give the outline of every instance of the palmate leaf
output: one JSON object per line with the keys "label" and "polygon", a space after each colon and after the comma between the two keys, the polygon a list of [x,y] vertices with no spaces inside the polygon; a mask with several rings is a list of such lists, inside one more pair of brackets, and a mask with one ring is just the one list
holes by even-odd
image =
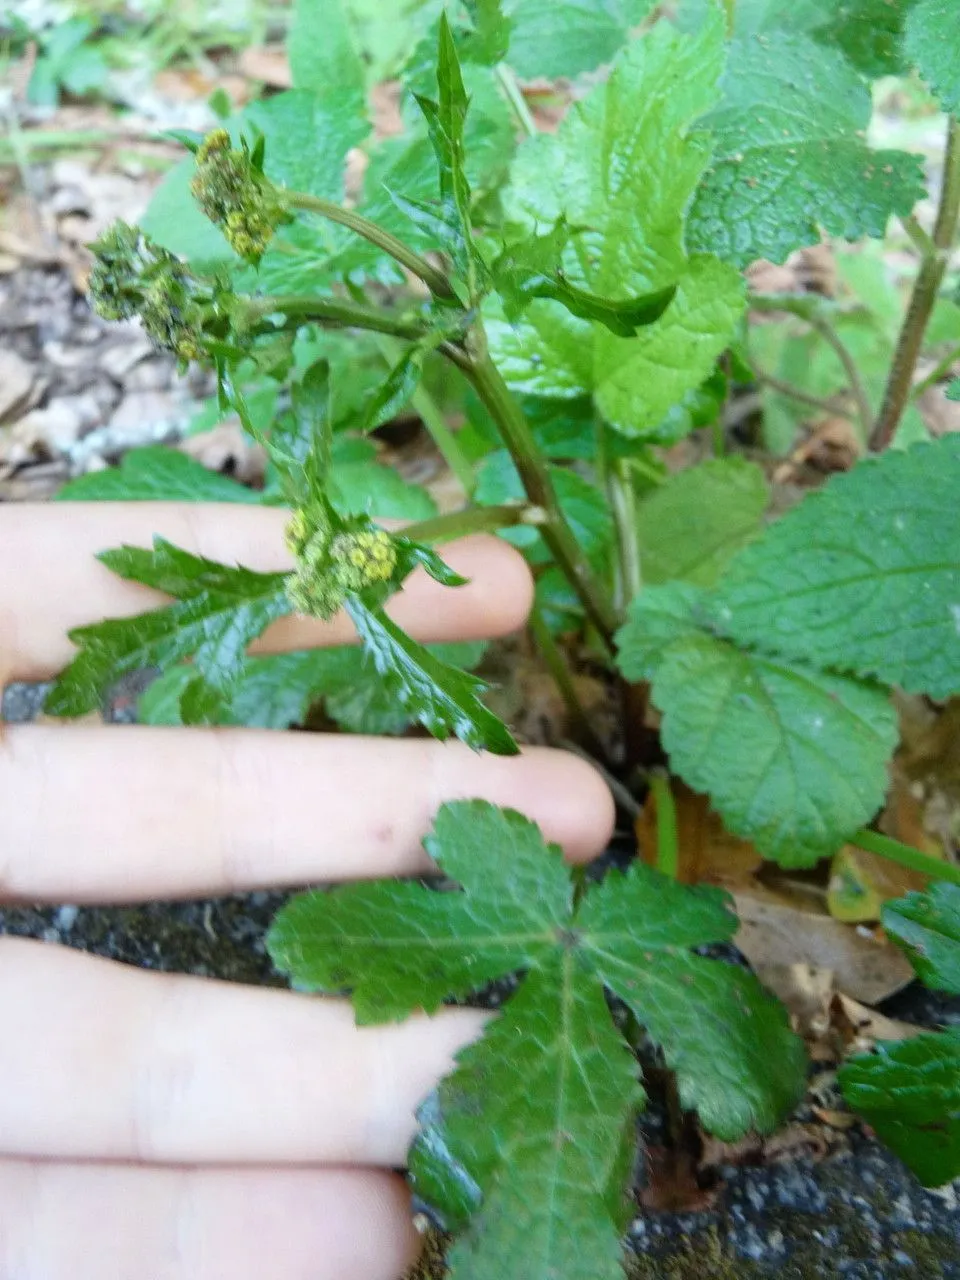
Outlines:
{"label": "palmate leaf", "polygon": [[764,854],[785,866],[808,866],[836,851],[846,836],[872,817],[881,804],[887,787],[887,764],[897,741],[897,722],[887,690],[849,678],[823,673],[800,661],[770,658],[744,650],[714,633],[709,626],[709,598],[692,586],[678,585],[646,588],[632,605],[628,622],[619,634],[620,668],[629,680],[651,680],[653,701],[663,714],[662,739],[675,771],[693,788],[707,793],[730,831],[753,841]]}
{"label": "palmate leaf", "polygon": [[882,238],[891,215],[908,215],[925,191],[921,158],[897,151],[871,151],[862,138],[871,118],[871,99],[866,85],[840,52],[803,35],[776,33],[761,38],[747,37],[733,40],[723,86],[723,102],[703,120],[715,140],[714,156],[690,214],[689,241],[692,248],[714,253],[741,268],[759,257],[781,262],[793,249],[819,241],[821,226],[833,235],[850,240],[866,235]]}
{"label": "palmate leaf", "polygon": [[960,1028],[941,1033],[926,1033],[904,1041],[879,1043],[875,1054],[855,1057],[839,1070],[838,1077],[846,1101],[865,1117],[880,1138],[903,1160],[925,1186],[941,1186],[960,1175]]}
{"label": "palmate leaf", "polygon": [[683,888],[638,863],[575,900],[572,878],[556,846],[545,846],[537,828],[524,817],[477,800],[444,805],[424,846],[444,873],[462,888],[440,893],[413,883],[384,882],[298,896],[279,914],[267,942],[274,963],[304,990],[351,990],[359,1023],[392,1021],[420,1009],[432,1011],[447,997],[464,997],[494,979],[523,970],[523,983],[479,1041],[458,1054],[456,1067],[421,1111],[422,1131],[411,1153],[412,1182],[453,1227],[470,1219],[466,1234],[447,1257],[453,1280],[612,1280],[621,1275],[619,1237],[630,1213],[627,1197],[635,1145],[633,1118],[642,1101],[635,1062],[611,1022],[604,989],[625,1000],[663,1048],[687,1105],[703,1105],[705,1122],[724,1136],[772,1127],[803,1091],[803,1051],[781,1007],[745,971],[691,954],[691,948],[731,937],[737,923],[719,890]]}
{"label": "palmate leaf", "polygon": [[676,287],[676,295],[660,318],[629,339],[571,315],[556,302],[535,301],[515,325],[491,303],[487,321],[491,350],[507,381],[518,391],[541,396],[593,396],[604,418],[625,434],[640,436],[655,433],[669,409],[710,375],[744,308],[743,284],[738,272],[706,254],[688,258],[684,241],[684,215],[709,158],[709,139],[692,131],[695,121],[714,105],[723,58],[723,21],[717,7],[695,38],[683,37],[663,23],[630,45],[619,58],[609,79],[570,111],[556,134],[526,142],[517,155],[505,201],[510,219],[536,234],[563,221],[573,230],[562,259],[564,278],[573,285],[608,300],[625,300]]}
{"label": "palmate leaf", "polygon": [[948,434],[937,441],[867,459],[810,495],[737,557],[720,584],[711,610],[715,625],[738,642],[825,667],[877,678],[915,692],[942,698],[960,690],[960,504],[955,500],[960,484],[960,437]]}
{"label": "palmate leaf", "polygon": [[270,623],[292,612],[285,590],[286,574],[260,574],[238,566],[228,566],[188,553],[157,537],[151,550],[128,546],[99,554],[100,561],[123,578],[150,586],[176,598],[173,604],[134,617],[113,619],[75,629],[68,634],[80,650],[49,693],[45,708],[52,715],[75,717],[99,709],[110,686],[122,675],[151,666],[166,667],[192,657],[193,673],[180,698],[184,723],[212,722],[233,692],[242,672],[246,648]]}
{"label": "palmate leaf", "polygon": [[907,19],[905,34],[905,50],[908,57],[932,90],[944,111],[953,114],[960,114],[960,16],[953,0],[919,0]]}
{"label": "palmate leaf", "polygon": [[884,905],[882,915],[884,928],[893,941],[904,950],[914,969],[925,985],[933,989],[960,995],[960,887],[947,883],[934,883],[926,893],[913,893]]}

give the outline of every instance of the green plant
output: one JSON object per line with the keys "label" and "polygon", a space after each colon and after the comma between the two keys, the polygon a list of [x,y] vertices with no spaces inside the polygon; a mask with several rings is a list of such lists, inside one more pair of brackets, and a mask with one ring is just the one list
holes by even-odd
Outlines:
{"label": "green plant", "polygon": [[[910,401],[920,350],[935,355],[931,386],[950,372],[960,337],[949,264],[960,212],[958,124],[949,114],[937,226],[930,236],[912,214],[926,187],[917,156],[868,148],[869,79],[915,66],[954,113],[960,36],[943,0],[783,3],[686,0],[673,24],[644,2],[422,5],[411,19],[425,35],[404,67],[404,135],[372,143],[360,200],[344,202],[345,155],[368,140],[362,4],[299,2],[289,44],[295,89],[252,106],[208,138],[184,138],[193,155],[167,178],[140,229],[120,227],[100,242],[92,295],[105,315],[137,315],[161,346],[217,368],[220,411],[234,413],[271,459],[261,496],[158,450],[131,455],[121,470],[81,478],[62,496],[258,500],[289,505],[293,573],[261,574],[200,559],[164,542],[103,552],[108,568],[172,596],[166,608],[73,631],[79,653],[52,690],[47,709],[71,717],[93,709],[120,673],[151,665],[165,670],[141,710],[161,722],[290,724],[319,699],[346,728],[400,729],[412,721],[485,750],[515,752],[514,737],[483,702],[483,680],[400,631],[383,607],[415,568],[457,587],[434,544],[476,529],[497,530],[523,548],[538,576],[533,634],[568,700],[577,700],[559,636],[579,633],[623,689],[625,756],[604,762],[626,782],[662,761],[643,722],[649,704],[662,715],[659,739],[673,772],[709,797],[728,828],[784,867],[811,867],[851,840],[939,877],[960,881],[960,871],[865,829],[882,806],[898,730],[892,687],[943,698],[960,692],[960,440],[931,439]],[[291,904],[271,935],[274,958],[303,985],[351,991],[361,1018],[395,1018],[523,969],[521,990],[424,1111],[414,1174],[454,1224],[474,1216],[455,1276],[516,1275],[512,1229],[539,1242],[525,1277],[614,1275],[637,1094],[628,1057],[609,1023],[604,990],[623,1006],[631,1044],[644,1028],[678,1077],[680,1102],[723,1135],[776,1125],[802,1087],[802,1057],[781,1016],[740,969],[687,954],[731,935],[732,920],[718,896],[676,885],[677,836],[661,803],[660,875],[637,868],[588,891],[519,817],[469,805],[444,811],[428,847],[460,894],[390,884],[311,896]],[[837,410],[869,457],[767,525],[768,479],[757,463],[727,454],[730,396],[749,383],[763,389],[768,448],[790,450],[798,424],[794,407]],[[749,295],[743,269],[760,254],[778,260],[821,237],[882,237],[892,215],[901,218],[921,260],[905,315],[870,254],[843,259],[846,285],[837,298],[806,292]],[[364,432],[391,418],[412,402],[469,500],[447,516],[378,462]],[[325,618],[345,608],[365,648],[358,652],[248,659],[245,648],[272,620],[297,610]],[[573,76],[617,52],[609,73],[571,107],[556,133],[539,135],[514,73],[532,74],[546,20],[545,69]],[[716,457],[671,476],[658,450],[706,426]],[[439,397],[453,396],[469,425],[453,433]],[[504,1207],[522,1177],[523,1221]],[[517,1087],[540,1077],[550,1106]],[[411,522],[399,534],[374,523],[389,514]],[[359,679],[366,694],[344,711],[344,697]],[[669,782],[654,771],[656,794],[669,801]],[[570,1179],[590,1196],[568,1204]]]}
{"label": "green plant", "polygon": [[57,106],[62,89],[79,97],[104,86],[108,73],[108,66],[100,50],[91,38],[96,34],[97,24],[93,20],[77,16],[54,27],[40,37],[40,49],[27,90],[30,101],[41,106]]}

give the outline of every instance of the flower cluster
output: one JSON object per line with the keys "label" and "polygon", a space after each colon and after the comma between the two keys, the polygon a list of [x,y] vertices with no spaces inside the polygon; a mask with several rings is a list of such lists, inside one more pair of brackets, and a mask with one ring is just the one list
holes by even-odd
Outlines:
{"label": "flower cluster", "polygon": [[191,183],[191,191],[203,213],[221,230],[236,253],[249,262],[257,263],[266,250],[277,227],[291,219],[279,192],[263,174],[261,163],[243,140],[239,149],[235,148],[227,131],[221,127],[209,134],[196,152],[196,170]]}
{"label": "flower cluster", "polygon": [[395,541],[383,530],[372,528],[334,532],[329,514],[323,507],[297,510],[287,527],[286,541],[297,560],[297,566],[287,583],[288,596],[299,613],[329,619],[341,608],[347,595],[357,593],[370,586],[389,581],[398,563]]}
{"label": "flower cluster", "polygon": [[100,315],[109,320],[123,320],[138,316],[147,334],[159,347],[175,352],[182,361],[201,357],[205,322],[212,313],[215,296],[210,284],[199,280],[182,261],[155,243],[137,228],[118,221],[92,247],[96,258],[89,284],[91,301]]}

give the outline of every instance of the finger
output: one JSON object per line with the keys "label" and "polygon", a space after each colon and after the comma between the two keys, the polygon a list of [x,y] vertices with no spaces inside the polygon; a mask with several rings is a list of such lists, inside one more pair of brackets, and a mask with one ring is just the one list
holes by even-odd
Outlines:
{"label": "finger", "polygon": [[227,1170],[167,1169],[0,1160],[0,1276],[61,1280],[218,1280],[395,1280],[416,1257],[419,1245],[411,1223],[408,1199],[400,1179],[368,1171],[277,1169]]}
{"label": "finger", "polygon": [[534,748],[513,759],[475,754],[458,743],[251,731],[80,726],[65,729],[55,726],[9,726],[0,745],[0,809],[6,817],[0,850],[0,900],[95,902],[195,896],[274,886],[411,873],[430,867],[420,843],[442,802],[473,796],[524,811],[576,860],[595,856],[608,842],[614,819],[612,800],[602,780],[589,765],[567,753]]}
{"label": "finger", "polygon": [[0,938],[0,1020],[17,1031],[0,1038],[0,1155],[170,1163],[324,1163],[396,1166],[403,1163],[415,1129],[415,1108],[451,1066],[454,1052],[478,1034],[485,1016],[473,1010],[451,1010],[432,1018],[358,1029],[346,1002],[180,976],[155,974],[40,943]]}
{"label": "finger", "polygon": [[[240,564],[258,571],[287,571],[293,566],[282,535],[289,513],[234,504],[211,505],[153,503],[0,505],[0,678],[40,679],[59,671],[75,653],[65,633],[74,626],[144,612],[166,601],[162,594],[116,577],[94,558],[97,552],[126,543],[147,547],[156,533],[188,551],[229,564]],[[443,588],[419,570],[389,606],[392,616],[424,642],[503,636],[524,623],[532,597],[532,582],[526,564],[515,550],[496,538],[477,535],[443,547],[443,556],[469,583],[458,589]],[[270,628],[256,648],[264,653],[345,643],[354,638],[353,624],[342,614],[328,623],[299,617],[285,618]]]}

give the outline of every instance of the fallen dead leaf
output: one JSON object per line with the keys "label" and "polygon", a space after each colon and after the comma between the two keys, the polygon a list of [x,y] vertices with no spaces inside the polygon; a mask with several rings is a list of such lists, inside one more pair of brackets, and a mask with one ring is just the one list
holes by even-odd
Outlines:
{"label": "fallen dead leaf", "polygon": [[844,994],[838,992],[833,999],[831,1009],[833,1024],[848,1040],[848,1052],[864,1052],[869,1050],[879,1041],[899,1041],[911,1038],[921,1033],[923,1029],[913,1024],[889,1018]]}
{"label": "fallen dead leaf", "polygon": [[[692,790],[675,778],[670,782],[676,807],[680,858],[679,879],[686,884],[705,883],[735,889],[749,885],[762,864],[762,857],[753,845],[728,833],[718,815],[710,809],[708,798]],[[655,865],[657,844],[656,798],[652,790],[648,794],[643,811],[636,823],[636,832],[641,855],[648,865]]]}
{"label": "fallen dead leaf", "polygon": [[264,46],[245,49],[239,57],[239,70],[244,76],[274,88],[292,88],[292,76],[286,53],[283,46]]}
{"label": "fallen dead leaf", "polygon": [[704,1165],[691,1151],[649,1145],[646,1151],[647,1171],[647,1183],[639,1193],[639,1203],[649,1212],[704,1212],[714,1208],[724,1185],[714,1178],[705,1186],[697,1171]]}
{"label": "fallen dead leaf", "polygon": [[771,894],[741,893],[733,895],[741,926],[734,943],[748,960],[760,979],[774,990],[795,983],[789,972],[792,966],[803,963],[815,969],[825,969],[834,973],[837,990],[869,1004],[874,1004],[902,989],[913,979],[913,972],[905,957],[878,931],[843,924],[824,913],[799,909],[779,901]]}
{"label": "fallen dead leaf", "polygon": [[193,458],[212,471],[229,474],[241,483],[252,485],[262,484],[266,467],[266,454],[261,446],[251,443],[237,420],[228,420],[210,430],[184,440],[176,447],[182,452]]}

